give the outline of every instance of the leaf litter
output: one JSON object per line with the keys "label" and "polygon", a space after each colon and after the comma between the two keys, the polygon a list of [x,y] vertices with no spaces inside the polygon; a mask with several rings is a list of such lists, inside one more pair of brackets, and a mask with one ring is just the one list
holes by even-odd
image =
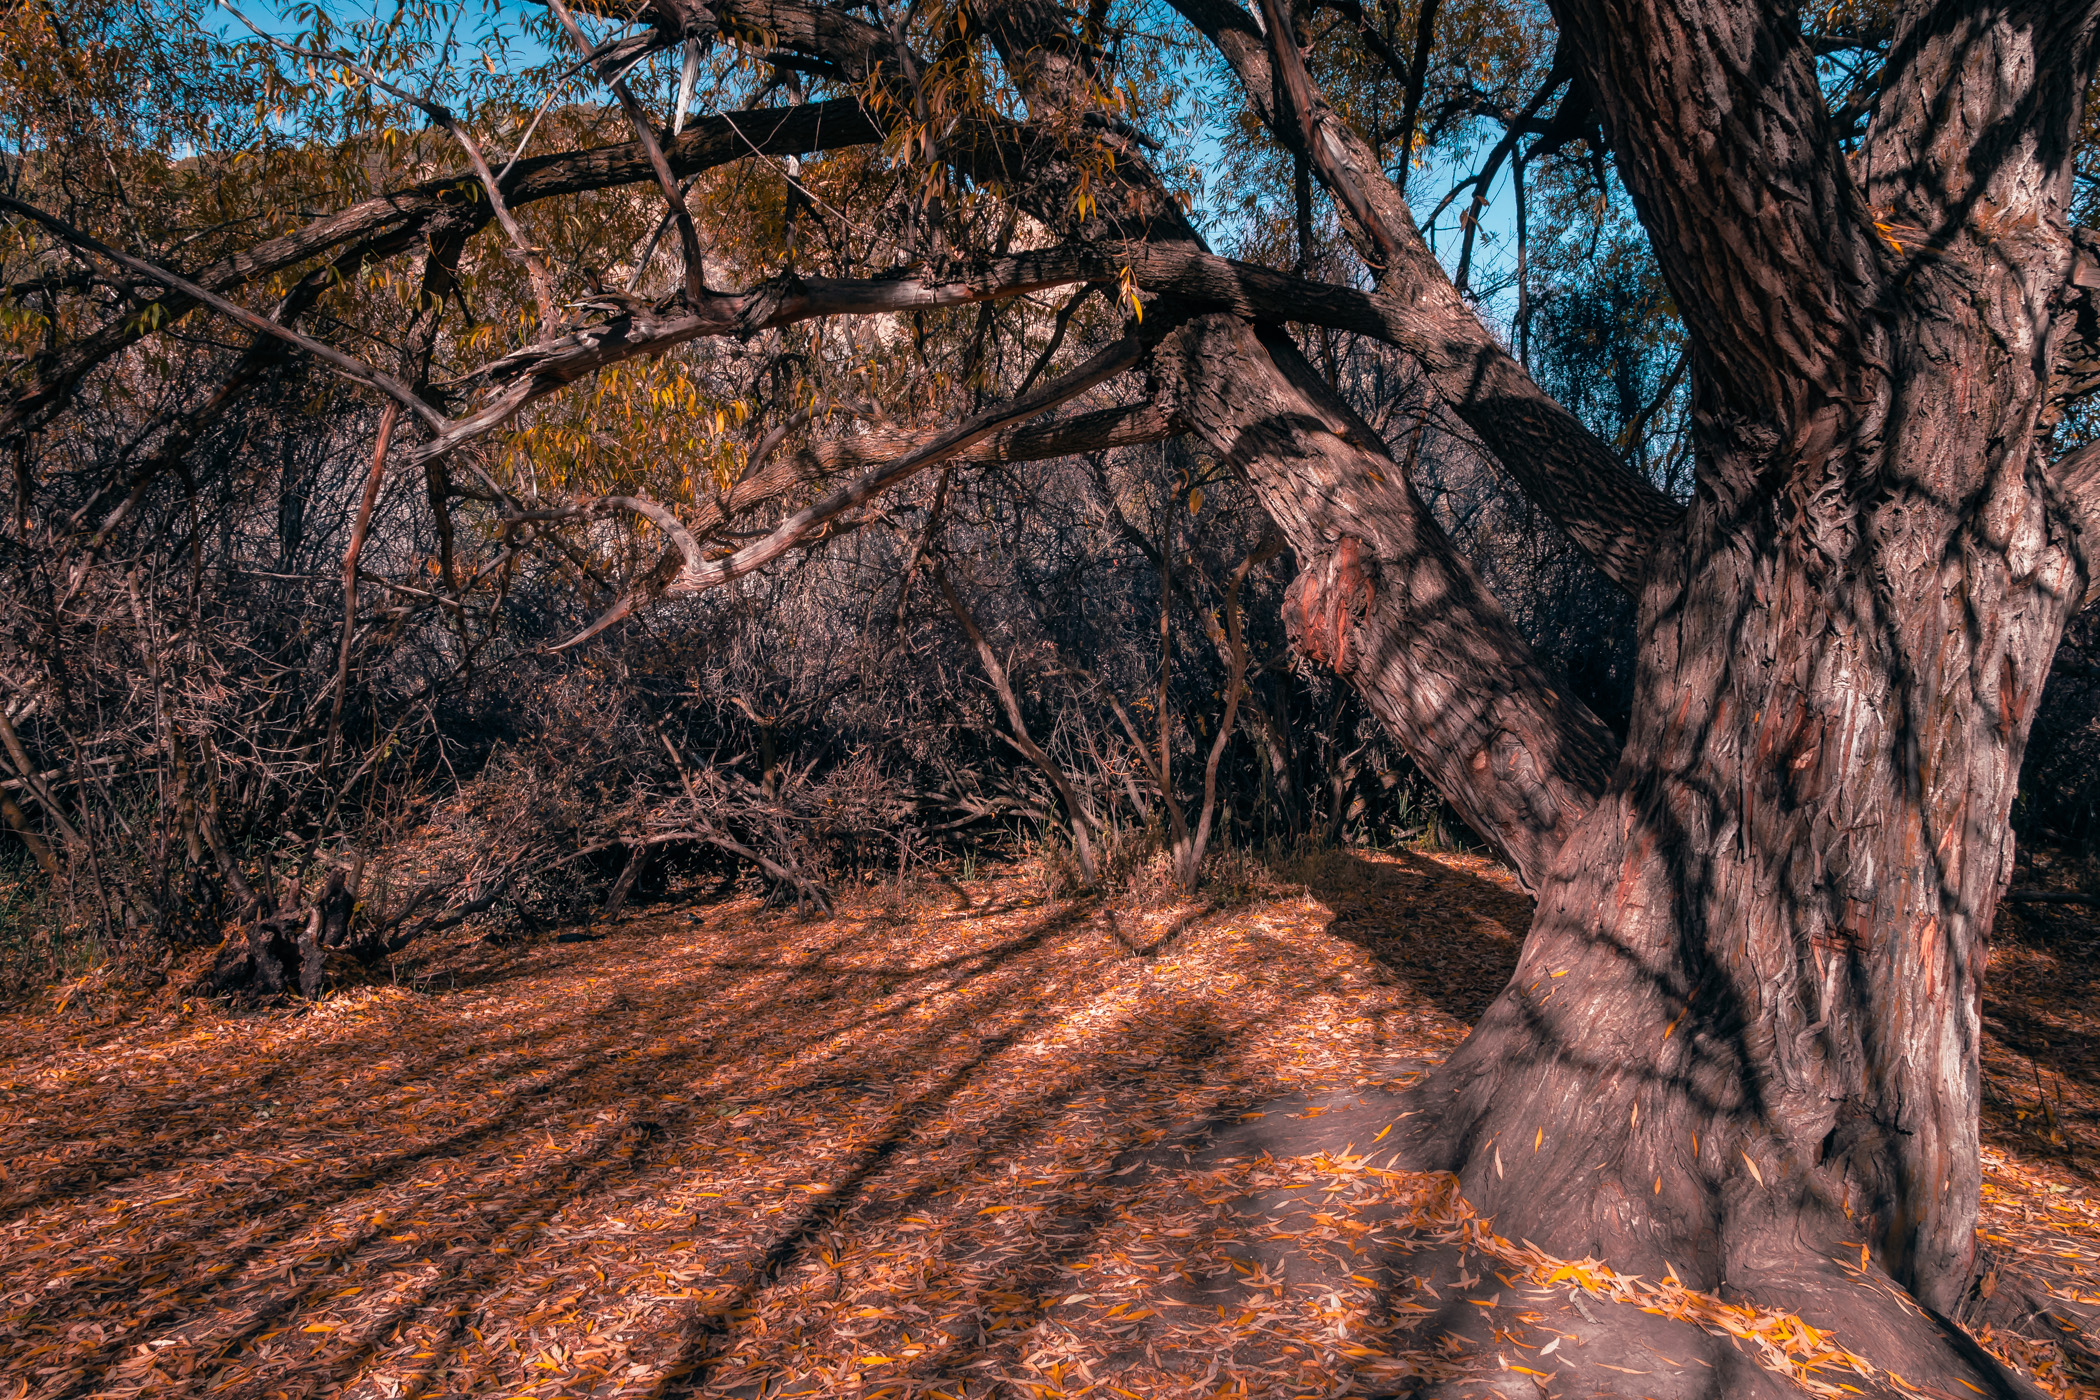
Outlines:
{"label": "leaf litter", "polygon": [[[1807,1392],[1834,1396],[1872,1378],[1909,1390],[1808,1324],[1502,1239],[1466,1205],[1453,1178],[1378,1165],[1397,1090],[1448,1053],[1510,972],[1529,908],[1505,872],[1482,858],[1404,853],[1327,858],[1305,894],[1230,908],[1131,909],[1052,899],[1022,871],[976,883],[967,909],[879,905],[807,921],[747,901],[643,911],[589,944],[424,949],[410,985],[356,987],[295,1010],[234,1015],[209,1004],[117,1026],[24,1011],[0,1024],[0,1396],[1051,1396],[1342,1395],[1469,1379],[1506,1396],[1550,1394],[1590,1362],[1536,1331],[1547,1298],[1627,1305],[1727,1334]],[[2008,1113],[1987,1118],[1984,1245],[2010,1263],[2045,1257],[2051,1298],[2100,1302],[2100,1233],[2083,1118],[2059,1108],[2053,1145]],[[1978,1338],[2064,1400],[2095,1396],[2075,1349],[1984,1322]],[[1409,1240],[1457,1259],[1451,1277],[1396,1278],[1375,1263]],[[1198,1157],[1182,1147],[1190,1124],[1221,1128],[1217,1140],[1321,1146]],[[1986,1065],[2004,1097],[2012,1080],[1996,1040]],[[1461,1305],[1487,1330],[1439,1326]]]}

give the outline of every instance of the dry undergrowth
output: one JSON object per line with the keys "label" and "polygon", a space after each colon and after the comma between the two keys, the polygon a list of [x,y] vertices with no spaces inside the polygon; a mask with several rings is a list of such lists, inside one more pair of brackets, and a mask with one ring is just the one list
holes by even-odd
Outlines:
{"label": "dry undergrowth", "polygon": [[[974,884],[971,908],[872,909],[804,922],[748,902],[642,912],[596,943],[425,951],[410,985],[350,989],[304,1010],[233,1016],[210,1006],[114,1028],[43,1014],[0,1019],[0,1395],[1051,1395],[1321,1395],[1391,1389],[1409,1377],[1478,1375],[1514,1397],[1556,1392],[1594,1362],[1521,1332],[1532,1302],[1577,1283],[1637,1305],[1709,1306],[1664,1282],[1566,1276],[1474,1221],[1444,1180],[1379,1168],[1374,1125],[1319,1157],[1136,1168],[1191,1122],[1239,1123],[1256,1105],[1294,1094],[1295,1118],[1337,1114],[1446,1053],[1507,975],[1529,909],[1502,872],[1474,857],[1336,856],[1305,872],[1312,893],[1225,911],[1116,911],[1051,900],[1020,875]],[[2057,1287],[2100,1295],[2100,1216],[2078,1167],[2090,1063],[2050,1089],[2061,1148],[2038,1136],[1995,1045],[1986,1240],[2008,1260],[2049,1253]],[[1493,1321],[1490,1344],[1469,1349],[1412,1326],[1428,1305],[1353,1266],[1373,1239],[1407,1229],[1459,1244],[1458,1293]],[[1700,1317],[1763,1348],[1767,1363],[1818,1385],[1840,1381],[1841,1343],[1739,1310]],[[2008,1335],[1997,1344],[2065,1397],[2076,1391],[2063,1354]],[[2058,968],[2047,1011],[2059,1050],[2077,1031]],[[2051,974],[2024,951],[2008,957],[2008,986]]]}

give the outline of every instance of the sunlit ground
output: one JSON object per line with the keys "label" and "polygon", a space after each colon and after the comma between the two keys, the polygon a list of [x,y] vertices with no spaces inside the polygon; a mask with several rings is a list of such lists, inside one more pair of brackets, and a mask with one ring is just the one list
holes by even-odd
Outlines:
{"label": "sunlit ground", "polygon": [[[0,1395],[750,1395],[1330,1394],[1430,1372],[1515,1382],[1510,1356],[1437,1346],[1380,1278],[1352,1272],[1369,1239],[1428,1199],[1374,1156],[1395,1087],[1448,1052],[1509,973],[1529,908],[1505,873],[1480,858],[1403,854],[1332,857],[1306,873],[1310,893],[1220,911],[1193,905],[1125,912],[1047,899],[1034,879],[1014,873],[951,892],[811,922],[742,902],[642,910],[595,943],[432,946],[394,984],[352,987],[301,1010],[235,1014],[204,1004],[112,1029],[80,1014],[0,1017]],[[2091,1189],[2094,1060],[2087,963],[2023,946],[1999,961],[1986,1239],[2010,1257],[2050,1251],[2064,1287],[2100,1296],[2100,1222]],[[1259,1104],[1326,1155],[1264,1162],[1257,1151],[1181,1164],[1166,1147],[1201,1122],[1262,1142]],[[2061,1395],[2075,1386],[2060,1354],[2020,1354]],[[1530,1375],[1567,1374],[1564,1357],[1534,1359]]]}

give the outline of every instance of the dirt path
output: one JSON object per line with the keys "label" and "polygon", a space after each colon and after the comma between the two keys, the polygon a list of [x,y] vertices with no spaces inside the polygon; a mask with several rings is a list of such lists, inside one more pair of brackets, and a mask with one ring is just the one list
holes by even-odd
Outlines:
{"label": "dirt path", "polygon": [[[1446,1052],[1508,974],[1529,908],[1502,873],[1479,859],[1403,855],[1330,860],[1307,895],[1231,911],[1124,913],[1043,900],[1018,876],[973,887],[974,906],[799,922],[743,903],[646,911],[595,943],[462,950],[420,965],[418,986],[352,989],[299,1012],[233,1016],[211,1008],[113,1029],[64,1018],[0,1017],[0,1396],[158,1396],[1183,1395],[1392,1393],[1422,1375],[1469,1376],[1507,1398],[1586,1393],[1579,1337],[1554,1347],[1537,1330],[1576,1284],[1594,1307],[1652,1304],[1665,1283],[1547,1275],[1429,1179],[1389,1170],[1377,1153],[1398,1090]],[[2010,1257],[2053,1251],[2063,1287],[2100,1294],[2100,1213],[2074,1165],[2012,1117],[1993,1140],[1989,1238]],[[1705,1318],[1811,1377],[1832,1348],[1758,1341],[1771,1319]],[[1404,1239],[1456,1263],[1424,1292],[1389,1267]],[[2026,1355],[2060,1395],[2075,1393],[2059,1354]],[[2083,1132],[2077,1078],[2050,1130]],[[1992,1063],[2002,1099],[2018,1114],[2014,1069]],[[1453,1284],[1478,1326],[1447,1325]],[[2051,1050],[2077,1033],[2056,1007]]]}

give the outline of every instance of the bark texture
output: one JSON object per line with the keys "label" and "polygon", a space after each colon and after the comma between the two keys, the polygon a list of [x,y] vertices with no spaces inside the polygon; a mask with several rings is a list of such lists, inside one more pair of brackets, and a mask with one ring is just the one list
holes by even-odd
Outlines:
{"label": "bark texture", "polygon": [[1495,842],[1529,887],[1541,888],[1554,853],[1605,789],[1617,750],[1615,737],[1583,704],[1561,693],[1510,620],[1442,532],[1377,434],[1338,398],[1280,331],[1260,331],[1231,316],[1197,320],[1168,350],[1180,379],[1175,402],[1197,436],[1247,477],[1298,556],[1300,567],[1288,604],[1298,646],[1352,684],[1474,829]]}
{"label": "bark texture", "polygon": [[[1929,1308],[1949,1313],[1969,1288],[1978,1193],[1978,1058],[1986,934],[2011,861],[2008,814],[2030,721],[2065,619],[2089,590],[2088,481],[2050,463],[2044,435],[2053,315],[2070,272],[2068,126],[2091,70],[2091,10],[1926,9],[1907,23],[1862,188],[1834,152],[1806,48],[1790,20],[1736,6],[1563,4],[1556,10],[1595,79],[1625,170],[1693,334],[1701,481],[1688,518],[1643,589],[1635,722],[1612,788],[1556,858],[1517,976],[1431,1091],[1452,1100],[1437,1145],[1504,1231],[1712,1287],[1827,1308],[1840,1241],[1866,1242],[1876,1263]],[[1842,1324],[1962,1380],[1976,1380],[1912,1318],[1849,1292]]]}

